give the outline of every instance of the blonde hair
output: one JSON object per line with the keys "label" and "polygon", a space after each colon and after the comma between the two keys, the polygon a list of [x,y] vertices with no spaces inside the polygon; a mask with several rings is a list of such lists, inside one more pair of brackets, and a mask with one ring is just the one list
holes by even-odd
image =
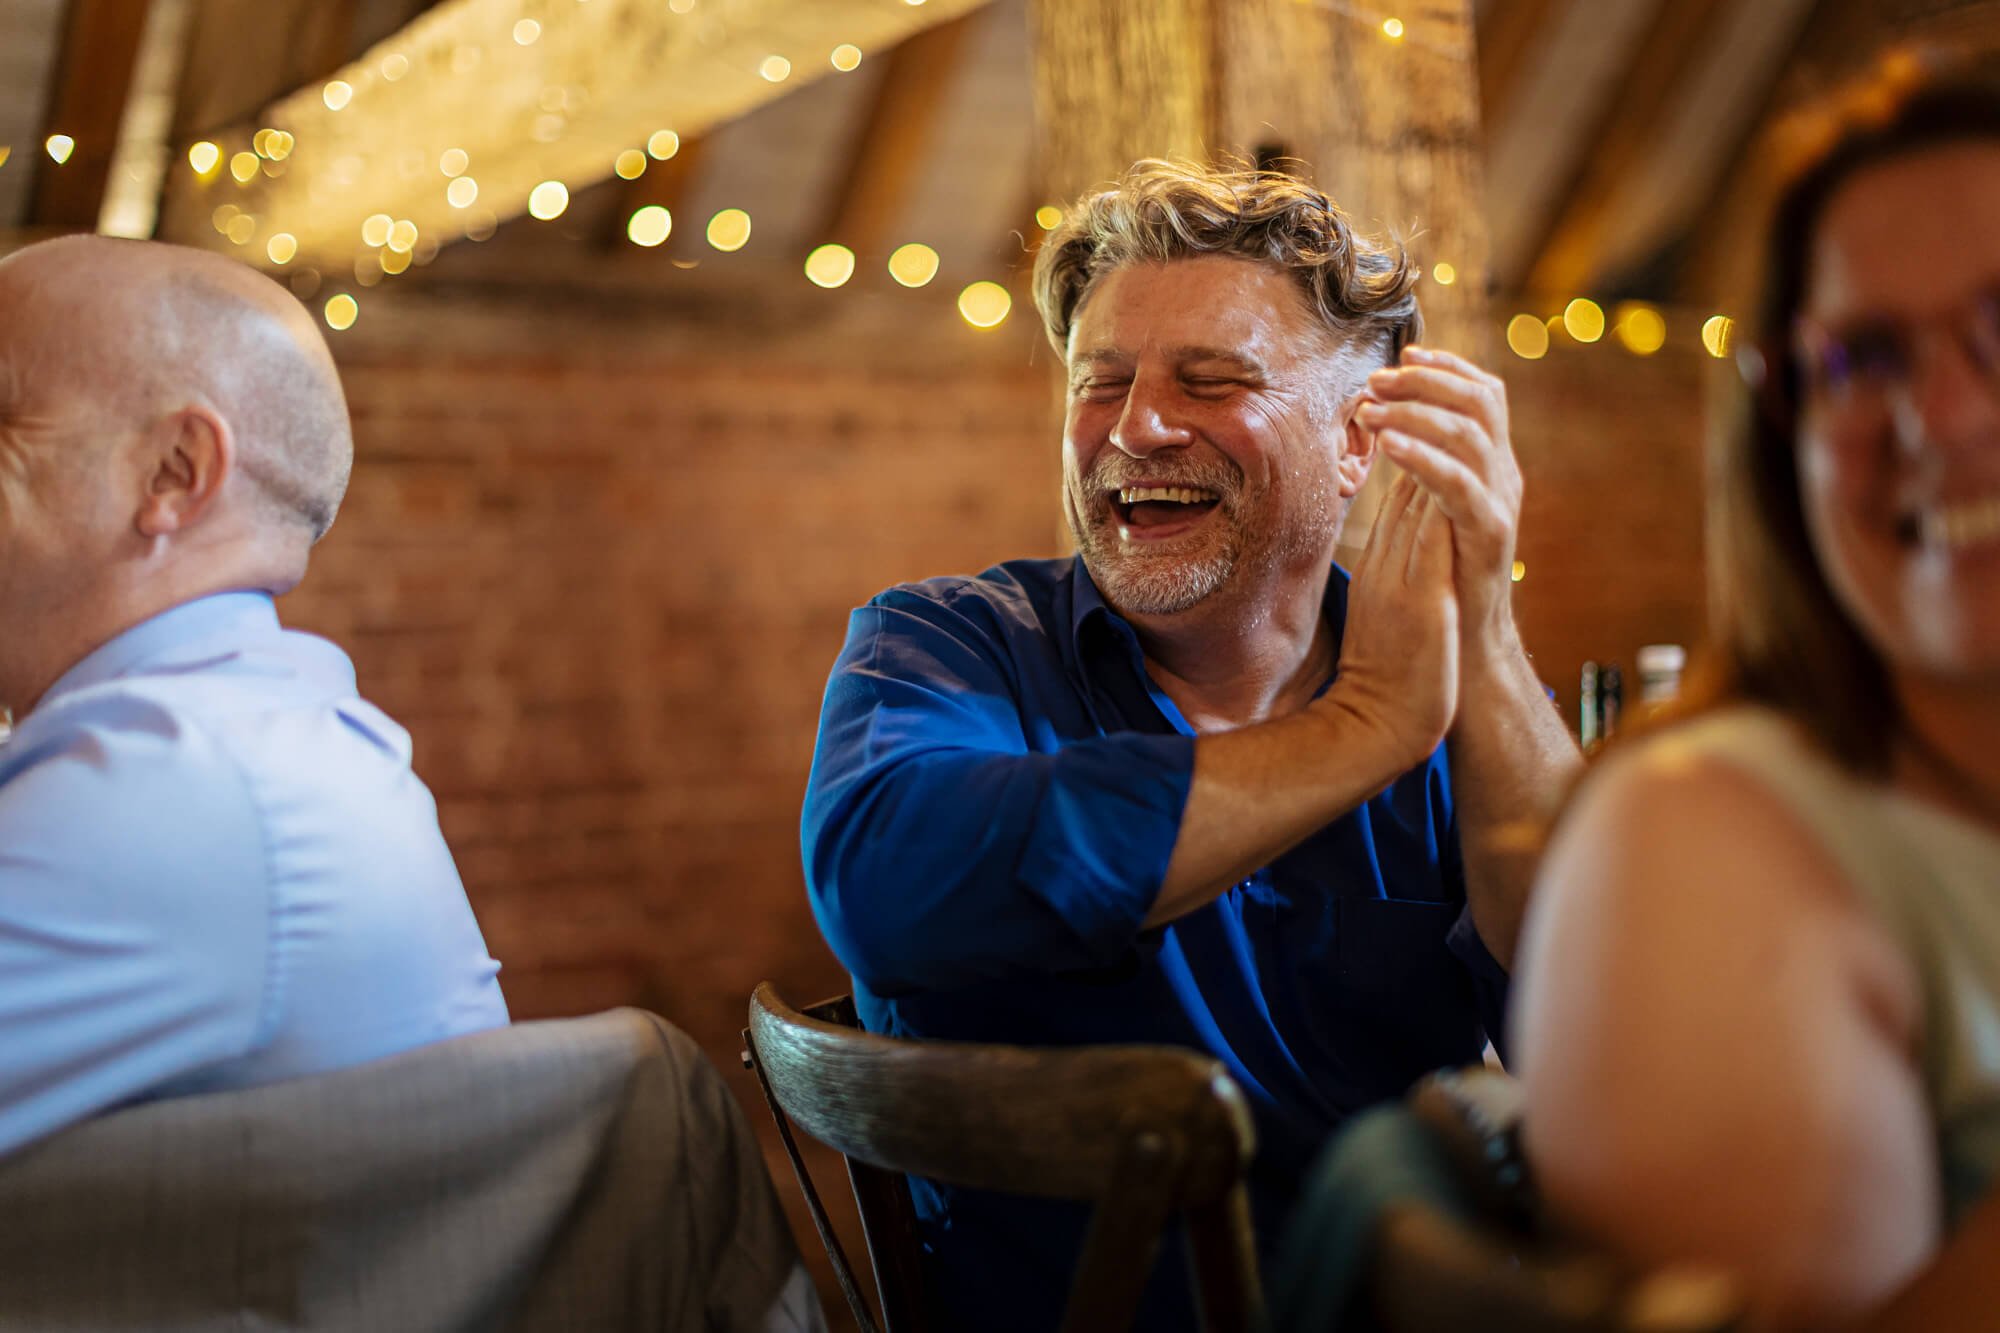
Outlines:
{"label": "blonde hair", "polygon": [[1279,172],[1235,167],[1213,168],[1187,162],[1148,158],[1135,164],[1113,188],[1082,197],[1068,211],[1037,254],[1033,279],[1034,298],[1052,346],[1062,355],[1077,312],[1099,278],[1124,265],[1209,255],[1228,256],[1271,264],[1292,276],[1317,319],[1342,343],[1372,349],[1383,364],[1393,364],[1406,344],[1421,337],[1422,319],[1414,293],[1419,273],[1400,240],[1358,234],[1347,215],[1320,190]]}

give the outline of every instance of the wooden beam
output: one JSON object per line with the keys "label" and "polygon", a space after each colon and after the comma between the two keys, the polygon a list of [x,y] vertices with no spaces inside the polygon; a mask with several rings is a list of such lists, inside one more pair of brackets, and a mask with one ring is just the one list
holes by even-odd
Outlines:
{"label": "wooden beam", "polygon": [[303,85],[322,81],[350,59],[357,0],[197,0],[184,80],[173,126],[181,146],[244,121],[275,99]]}
{"label": "wooden beam", "polygon": [[908,201],[943,101],[958,68],[969,18],[962,17],[913,36],[889,52],[872,104],[854,143],[837,193],[815,233],[819,239],[843,243],[865,260],[882,254]]}
{"label": "wooden beam", "polygon": [[1477,42],[1481,121],[1489,130],[1504,118],[1537,39],[1546,31],[1555,0],[1495,0],[1490,7],[1490,18],[1478,27]]}
{"label": "wooden beam", "polygon": [[1215,124],[1215,79],[1208,53],[1214,39],[1213,0],[1160,0],[1132,5],[1120,0],[1028,0],[1035,80],[1036,176],[1046,198],[1067,204],[1083,192],[1117,176],[1136,159],[1152,156],[1208,156]]}
{"label": "wooden beam", "polygon": [[[420,235],[441,243],[459,238],[482,213],[503,221],[526,210],[531,191],[551,180],[576,191],[611,177],[616,157],[665,127],[687,139],[832,71],[828,53],[845,42],[878,52],[909,36],[980,7],[989,0],[930,0],[919,6],[871,0],[767,0],[739,19],[706,4],[683,15],[657,0],[595,0],[591,3],[527,3],[523,0],[444,0],[323,83],[314,82],[214,138],[228,155],[246,150],[259,122],[293,135],[294,150],[280,174],[259,173],[241,187],[220,173],[166,221],[168,236],[224,249],[207,216],[225,201],[255,220],[240,252],[254,257],[275,232],[293,237],[298,260],[340,270],[367,252],[362,223],[377,214],[412,223]],[[477,206],[454,205],[438,165],[451,148],[464,152]]]}
{"label": "wooden beam", "polygon": [[68,159],[60,165],[45,153],[35,154],[36,176],[28,216],[31,225],[76,230],[96,230],[151,0],[71,0],[44,126],[44,136],[63,135],[75,141]]}
{"label": "wooden beam", "polygon": [[1557,212],[1547,228],[1524,286],[1529,292],[1554,300],[1584,292],[1598,275],[1618,197],[1645,165],[1678,92],[1716,37],[1732,0],[1668,0],[1656,10],[1645,36],[1639,43],[1607,113],[1566,189],[1556,192]]}
{"label": "wooden beam", "polygon": [[1217,125],[1211,143],[1243,156],[1271,141],[1306,163],[1306,174],[1365,230],[1406,236],[1425,273],[1448,261],[1458,273],[1452,286],[1425,281],[1418,288],[1430,341],[1482,360],[1492,343],[1485,317],[1488,259],[1483,161],[1470,0],[1437,0],[1403,9],[1404,35],[1392,40],[1371,7],[1301,6],[1294,0],[1228,0],[1216,8]]}

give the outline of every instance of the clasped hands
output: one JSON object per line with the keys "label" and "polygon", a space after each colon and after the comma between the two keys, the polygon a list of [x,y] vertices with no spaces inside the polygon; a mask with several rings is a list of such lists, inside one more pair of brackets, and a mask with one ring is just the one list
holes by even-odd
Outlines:
{"label": "clasped hands", "polygon": [[1338,683],[1342,706],[1371,716],[1410,762],[1418,762],[1445,737],[1457,712],[1462,676],[1520,650],[1511,612],[1511,581],[1522,491],[1521,474],[1511,446],[1505,388],[1501,379],[1450,353],[1410,346],[1399,364],[1372,373],[1356,414],[1384,456],[1403,470],[1383,504],[1352,577]]}

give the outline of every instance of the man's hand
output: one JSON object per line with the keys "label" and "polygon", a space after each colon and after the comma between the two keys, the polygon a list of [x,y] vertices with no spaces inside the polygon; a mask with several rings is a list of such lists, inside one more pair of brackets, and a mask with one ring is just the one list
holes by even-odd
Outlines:
{"label": "man's hand", "polygon": [[1505,386],[1497,377],[1452,354],[1414,346],[1405,349],[1401,365],[1371,374],[1359,420],[1377,434],[1382,452],[1417,482],[1450,522],[1455,560],[1455,582],[1467,653],[1482,655],[1511,651],[1515,642],[1511,605],[1511,580],[1522,494],[1521,474],[1511,446]]}
{"label": "man's hand", "polygon": [[1440,506],[1409,475],[1399,478],[1387,497],[1352,576],[1337,680],[1315,707],[1346,711],[1382,730],[1392,754],[1404,769],[1421,763],[1443,738],[1453,722],[1458,700],[1460,609],[1454,586],[1453,534]]}
{"label": "man's hand", "polygon": [[1450,525],[1435,502],[1407,475],[1392,489],[1351,577],[1338,676],[1321,698],[1299,713],[1197,739],[1192,784],[1167,874],[1145,924],[1163,925],[1207,903],[1332,820],[1347,814],[1425,761],[1452,726],[1459,696],[1460,641]]}

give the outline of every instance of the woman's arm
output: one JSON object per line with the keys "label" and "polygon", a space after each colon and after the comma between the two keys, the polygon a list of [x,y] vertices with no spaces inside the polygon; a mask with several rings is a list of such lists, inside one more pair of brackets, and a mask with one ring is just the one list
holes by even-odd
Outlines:
{"label": "woman's arm", "polygon": [[1760,1318],[1774,1327],[1820,1327],[1849,1321],[1885,1299],[1936,1249],[1939,1220],[1935,1147],[1912,1053],[1920,1015],[1917,982],[1893,943],[1848,889],[1840,871],[1795,815],[1754,779],[1725,763],[1656,744],[1610,764],[1589,782],[1550,850],[1530,913],[1515,1046],[1528,1093],[1527,1144],[1546,1197],[1559,1216],[1639,1262],[1709,1260],[1739,1274]]}

